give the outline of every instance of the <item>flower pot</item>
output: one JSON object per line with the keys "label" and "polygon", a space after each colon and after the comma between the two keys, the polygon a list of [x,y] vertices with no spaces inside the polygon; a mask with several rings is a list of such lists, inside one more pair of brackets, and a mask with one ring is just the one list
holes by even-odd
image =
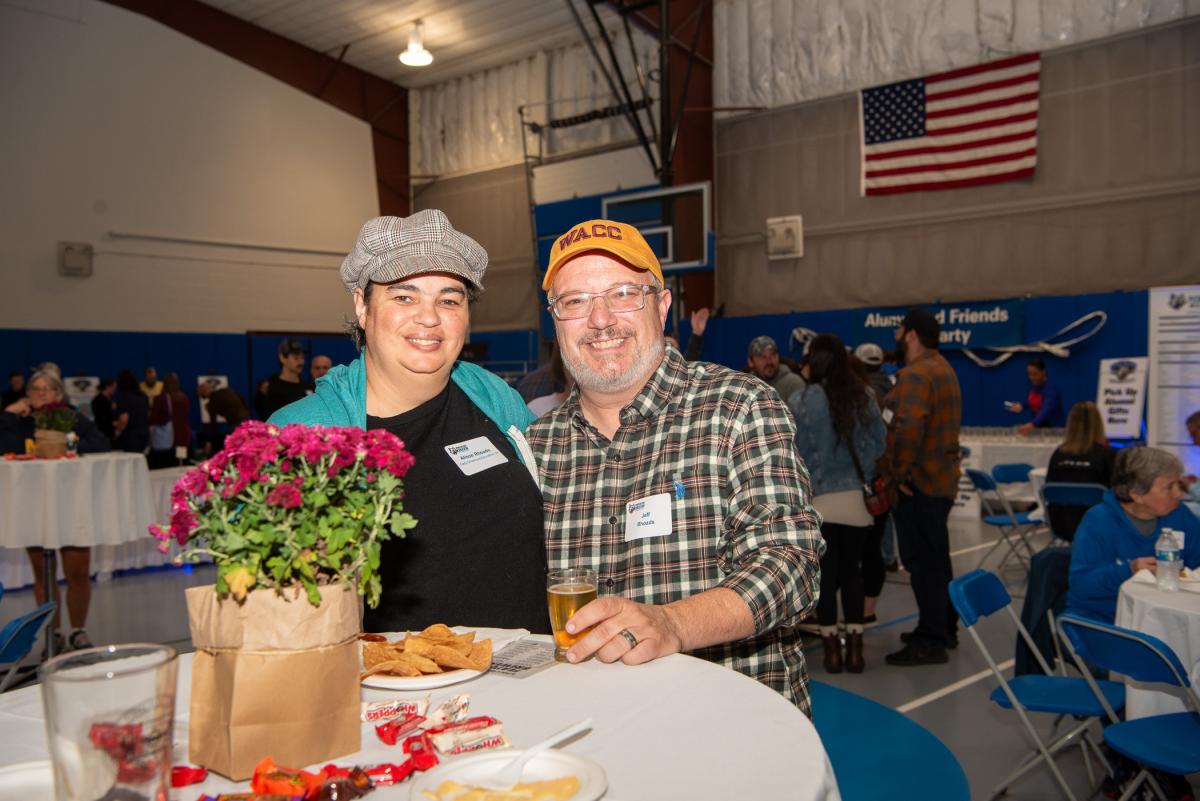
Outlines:
{"label": "flower pot", "polygon": [[189,760],[237,781],[250,777],[256,764],[267,755],[282,765],[299,766],[324,763],[361,749],[361,737],[358,633],[361,629],[361,601],[355,589],[332,585],[321,588],[321,606],[312,606],[301,589],[280,594],[264,589],[251,591],[241,605],[231,598],[220,599],[212,586],[190,588],[185,591],[192,637],[196,652],[193,658],[189,727]]}
{"label": "flower pot", "polygon": [[67,450],[66,440],[67,434],[64,432],[46,429],[36,429],[34,437],[35,441],[35,453],[38,458],[59,458],[65,455]]}

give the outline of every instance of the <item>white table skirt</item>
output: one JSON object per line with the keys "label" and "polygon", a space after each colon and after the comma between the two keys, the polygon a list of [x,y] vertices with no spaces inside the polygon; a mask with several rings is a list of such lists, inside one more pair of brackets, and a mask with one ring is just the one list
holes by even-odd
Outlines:
{"label": "white table skirt", "polygon": [[[1200,593],[1187,591],[1168,592],[1160,590],[1154,585],[1127,580],[1122,586],[1119,594],[1115,621],[1116,625],[1155,636],[1170,646],[1179,658],[1194,684],[1200,683]],[[1161,685],[1150,685],[1149,690],[1145,685],[1127,680],[1126,718],[1131,719],[1188,710],[1181,691]]]}
{"label": "white table skirt", "polygon": [[[806,801],[839,801],[840,797],[829,760],[812,723],[779,694],[736,672],[692,657],[677,655],[636,667],[592,661],[579,665],[561,664],[520,680],[489,673],[473,681],[428,692],[435,704],[457,693],[471,694],[470,714],[498,717],[515,748],[522,748],[589,715],[594,718],[594,730],[565,747],[568,752],[595,760],[606,771],[609,787],[606,798],[623,801],[652,798],[702,800],[754,798]],[[40,688],[30,687],[0,695],[0,765],[47,759]],[[404,761],[400,746],[383,746],[370,725],[363,725],[361,752],[334,760],[341,765]],[[185,762],[191,655],[181,657],[177,702],[175,762]],[[246,791],[249,787],[212,776],[205,783],[177,791],[180,799],[193,799],[204,793]],[[408,784],[373,791],[369,801],[404,801],[409,798]],[[364,700],[421,695],[363,689]],[[303,704],[320,699],[300,699]]]}
{"label": "white table skirt", "polygon": [[87,545],[93,547],[91,571],[103,578],[116,571],[168,564],[170,557],[160,554],[146,529],[150,523],[167,521],[170,513],[170,489],[187,468],[177,468],[149,471],[141,454],[111,453],[87,455],[74,460],[0,462],[0,581],[8,589],[32,585],[32,573],[24,547],[36,546]]}

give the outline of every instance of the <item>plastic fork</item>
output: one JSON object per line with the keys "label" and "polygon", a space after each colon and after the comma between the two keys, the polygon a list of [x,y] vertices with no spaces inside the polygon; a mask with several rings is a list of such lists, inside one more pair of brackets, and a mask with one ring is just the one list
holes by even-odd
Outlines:
{"label": "plastic fork", "polygon": [[528,748],[521,754],[503,765],[490,775],[478,778],[472,777],[471,784],[484,789],[496,791],[505,791],[510,790],[519,783],[525,766],[534,756],[587,729],[591,728],[593,719],[589,717],[558,732]]}

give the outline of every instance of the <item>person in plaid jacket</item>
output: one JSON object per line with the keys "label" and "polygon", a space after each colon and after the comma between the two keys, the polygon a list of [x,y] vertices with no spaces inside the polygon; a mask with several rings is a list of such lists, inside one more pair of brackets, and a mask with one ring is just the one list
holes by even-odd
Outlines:
{"label": "person in plaid jacket", "polygon": [[945,663],[948,659],[946,648],[956,646],[957,617],[948,598],[948,585],[953,576],[949,548],[948,517],[956,495],[960,473],[961,390],[954,371],[938,351],[940,327],[935,317],[924,309],[913,309],[906,314],[896,333],[897,348],[906,366],[898,373],[896,384],[887,397],[885,416],[889,423],[887,450],[878,467],[895,493],[894,515],[901,560],[909,572],[919,614],[917,629],[901,635],[906,647],[886,657],[887,664],[906,666]]}
{"label": "person in plaid jacket", "polygon": [[809,477],[795,449],[792,417],[776,392],[756,378],[709,363],[687,361],[673,348],[664,348],[663,328],[671,301],[657,259],[635,227],[604,219],[577,225],[555,243],[545,281],[563,360],[577,384],[562,405],[533,423],[526,431],[542,480],[549,568],[590,567],[597,571],[600,597],[583,608],[567,623],[570,633],[586,632],[569,650],[567,660],[574,663],[594,655],[601,661],[637,664],[684,651],[727,666],[767,684],[809,714],[808,682],[798,634],[791,624],[815,605],[823,543],[811,501]]}

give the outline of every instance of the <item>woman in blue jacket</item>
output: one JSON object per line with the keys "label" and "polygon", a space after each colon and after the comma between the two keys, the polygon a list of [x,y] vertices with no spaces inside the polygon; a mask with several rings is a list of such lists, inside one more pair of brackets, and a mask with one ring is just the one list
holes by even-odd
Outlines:
{"label": "woman in blue jacket", "polygon": [[[821,560],[821,582],[817,614],[823,642],[825,671],[838,674],[843,668],[857,674],[864,669],[862,643],[864,594],[861,561],[874,522],[864,503],[861,486],[875,475],[875,464],[886,448],[886,427],[869,388],[853,370],[845,344],[834,334],[822,334],[811,340],[802,374],[808,383],[788,400],[797,425],[796,444],[812,478],[813,506],[822,514],[822,532],[827,548]],[[837,632],[839,590],[847,633],[844,660]]]}
{"label": "woman in blue jacket", "polygon": [[1086,513],[1075,534],[1070,568],[1067,611],[1109,623],[1114,623],[1117,598],[1121,584],[1141,569],[1156,570],[1155,544],[1164,527],[1183,532],[1183,563],[1190,568],[1200,567],[1200,521],[1180,503],[1184,493],[1181,482],[1183,467],[1179,459],[1165,451],[1148,447],[1123,449],[1117,456],[1111,488],[1101,502]]}

